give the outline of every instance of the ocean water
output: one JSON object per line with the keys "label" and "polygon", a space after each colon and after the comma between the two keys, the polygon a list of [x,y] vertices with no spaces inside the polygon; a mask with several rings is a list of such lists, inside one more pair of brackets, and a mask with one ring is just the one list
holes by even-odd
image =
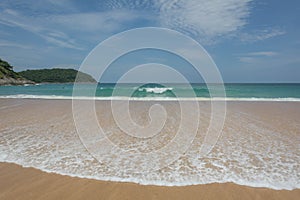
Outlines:
{"label": "ocean water", "polygon": [[[205,99],[210,98],[210,92],[205,84],[191,84],[193,91],[193,97],[188,90],[189,86],[182,84],[146,84],[142,85],[134,84],[120,84],[118,87],[118,93],[114,94],[115,84],[99,84],[96,89],[95,93],[86,95],[89,96],[94,96],[99,99],[111,98],[112,96],[115,98],[129,97],[138,98],[157,98],[162,99],[166,98],[171,99],[176,97],[179,98],[186,98],[195,97]],[[300,84],[225,84],[226,97],[230,100],[281,100],[298,101],[300,98]],[[73,84],[36,84],[38,85],[15,86],[0,86],[0,97],[5,98],[5,97],[30,98],[71,98],[73,94]],[[82,92],[82,96],[85,96],[85,91],[89,91],[93,89],[94,86],[90,84],[82,84],[78,87]],[[217,85],[211,89],[216,91],[221,88]],[[218,97],[218,92],[217,94],[213,97]]]}

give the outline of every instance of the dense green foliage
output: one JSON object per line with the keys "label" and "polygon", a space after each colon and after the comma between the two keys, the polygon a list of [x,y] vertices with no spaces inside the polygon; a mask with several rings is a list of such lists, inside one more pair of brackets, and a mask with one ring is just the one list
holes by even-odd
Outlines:
{"label": "dense green foliage", "polygon": [[53,69],[49,69],[29,70],[19,72],[19,74],[29,80],[33,81],[37,83],[45,82],[54,83],[59,83],[74,82],[77,76],[77,82],[96,82],[90,75],[83,73],[73,69],[61,69],[55,68]]}
{"label": "dense green foliage", "polygon": [[43,82],[56,83],[61,83],[74,82],[77,76],[77,82],[96,82],[90,75],[83,73],[73,69],[56,69],[58,68],[51,69],[29,70],[24,71],[17,73],[13,71],[13,66],[12,66],[7,62],[1,59],[0,60],[0,78],[2,82],[0,82],[0,85],[7,84],[19,84],[32,83],[34,82],[39,83]]}
{"label": "dense green foliage", "polygon": [[21,76],[17,73],[13,71],[13,67],[7,62],[1,59],[0,60],[0,79],[5,78],[3,77],[8,77],[16,79],[21,78]]}

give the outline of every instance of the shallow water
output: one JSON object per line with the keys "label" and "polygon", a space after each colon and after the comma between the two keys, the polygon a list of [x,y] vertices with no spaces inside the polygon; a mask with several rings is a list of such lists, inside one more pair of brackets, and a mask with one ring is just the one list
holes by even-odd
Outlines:
{"label": "shallow water", "polygon": [[[195,97],[202,98],[210,98],[210,93],[214,93],[216,97],[224,97],[221,92],[222,85],[212,85],[210,92],[205,84],[192,84],[191,85],[182,84],[118,84],[120,85],[102,83],[98,85],[88,84],[82,84],[78,85],[78,90],[77,95],[82,96],[94,96],[98,98],[111,97],[111,96],[118,97],[152,98],[172,98],[176,97],[185,98]],[[225,84],[225,88],[226,96],[231,99],[246,99],[250,100],[269,99],[287,99],[300,100],[300,84]],[[37,85],[17,86],[0,86],[0,97],[7,97],[5,96],[23,98],[33,97],[35,98],[40,96],[50,98],[66,98],[73,95],[73,84],[41,84]],[[192,88],[190,92],[190,87]]]}

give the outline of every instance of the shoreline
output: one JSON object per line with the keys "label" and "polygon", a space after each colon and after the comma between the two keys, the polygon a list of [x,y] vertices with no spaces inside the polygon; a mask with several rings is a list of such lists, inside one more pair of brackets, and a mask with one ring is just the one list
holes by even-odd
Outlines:
{"label": "shoreline", "polygon": [[[174,177],[173,182],[184,180],[193,182],[193,177],[200,177],[198,185],[180,186],[166,186],[150,185],[153,178],[136,176],[117,176],[117,172],[126,170],[128,166],[124,164],[120,165],[110,160],[107,171],[99,165],[95,165],[88,152],[83,147],[76,133],[72,113],[72,100],[13,99],[0,99],[1,111],[0,137],[5,139],[0,140],[1,154],[0,173],[0,199],[10,199],[23,198],[21,191],[35,195],[35,199],[45,199],[44,195],[46,192],[50,199],[65,198],[74,199],[69,190],[84,198],[90,192],[94,192],[99,196],[115,199],[116,195],[122,194],[116,199],[133,199],[138,195],[147,199],[182,199],[187,196],[192,199],[206,194],[205,198],[218,199],[298,199],[300,195],[297,164],[298,160],[296,148],[299,140],[298,128],[300,123],[299,118],[300,111],[299,102],[228,102],[228,111],[223,134],[212,154],[212,158],[220,158],[217,160],[208,157],[204,160],[205,166],[198,162],[194,151],[201,139],[200,135],[195,139],[196,143],[191,146],[191,157],[183,157],[193,164],[191,170],[177,171],[177,165],[172,164],[168,171],[154,175],[159,177],[158,182],[170,181],[167,177]],[[111,130],[114,126],[112,115],[108,110],[109,101],[96,101],[98,119],[105,130]],[[153,102],[133,102],[132,113],[133,120],[139,120],[144,113]],[[205,130],[208,124],[210,107],[208,102],[198,102],[203,114],[201,118],[202,125],[198,131]],[[135,180],[143,180],[147,183],[142,185],[130,182],[100,181],[101,177],[107,177],[113,180],[115,176],[125,181]],[[178,111],[175,102],[161,102],[172,116]],[[116,129],[111,138],[116,142],[126,139],[121,132]],[[281,170],[279,177],[273,176],[277,169]],[[176,179],[178,172],[183,174],[183,178]],[[228,182],[233,181],[236,183],[209,183],[221,181]],[[34,166],[45,171],[39,169],[22,167],[23,166]],[[82,190],[78,185],[90,185]],[[114,158],[114,152],[110,152],[109,157]],[[158,194],[158,198],[152,195],[153,191]],[[229,172],[223,179],[222,176],[225,172]],[[108,192],[113,190],[112,198]],[[278,190],[270,189],[278,186]],[[170,129],[176,131],[176,126]],[[254,183],[258,187],[251,187]],[[247,159],[243,162],[244,155]],[[29,200],[33,197],[25,197]],[[107,188],[102,190],[102,186]]]}
{"label": "shoreline", "polygon": [[268,98],[246,97],[227,97],[223,98],[223,97],[219,98],[217,97],[213,98],[203,97],[180,97],[176,98],[170,97],[127,97],[123,96],[107,97],[84,97],[86,96],[79,97],[67,96],[45,95],[27,95],[20,94],[22,95],[14,95],[0,96],[0,99],[4,99],[35,100],[84,100],[107,101],[114,100],[123,101],[121,100],[130,101],[161,101],[165,102],[170,101],[214,101],[237,102],[300,102],[300,98],[289,97],[285,98]]}
{"label": "shoreline", "polygon": [[0,162],[0,199],[80,199],[84,198],[91,199],[184,199],[197,199],[201,198],[206,199],[272,199],[298,199],[300,194],[300,189],[288,190],[274,190],[266,188],[257,188],[246,186],[242,186],[232,183],[216,183],[200,185],[184,186],[172,186],[168,187],[164,186],[142,185],[131,183],[123,182],[101,181],[83,178],[72,177],[51,173],[44,172],[34,168],[25,168],[15,164]]}
{"label": "shoreline", "polygon": [[144,184],[138,181],[134,181],[122,180],[121,178],[117,178],[113,179],[105,178],[101,179],[101,178],[98,179],[94,177],[81,177],[76,175],[70,174],[62,174],[58,172],[53,171],[49,171],[29,166],[28,167],[14,162],[6,162],[0,161],[0,167],[2,164],[15,165],[25,169],[30,169],[37,170],[43,173],[56,175],[70,177],[70,178],[83,179],[94,181],[107,182],[125,184],[135,184],[141,186],[162,187],[171,187],[169,188],[176,187],[182,187],[199,186],[217,184],[231,184],[239,186],[252,188],[255,189],[264,189],[278,191],[289,191],[300,190],[300,188],[286,189],[279,189],[262,186],[254,186],[245,184],[241,184],[231,181],[225,182],[221,182],[201,183],[195,183],[179,185],[173,184],[174,185],[153,184],[155,183]]}

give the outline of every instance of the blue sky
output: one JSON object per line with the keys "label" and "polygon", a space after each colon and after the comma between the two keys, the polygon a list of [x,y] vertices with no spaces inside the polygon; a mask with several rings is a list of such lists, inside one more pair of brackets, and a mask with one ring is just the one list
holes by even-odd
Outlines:
{"label": "blue sky", "polygon": [[[27,69],[60,67],[65,68],[78,68],[83,60],[94,47],[100,42],[114,34],[133,28],[153,26],[173,29],[188,35],[200,43],[205,48],[215,61],[222,75],[225,82],[300,82],[300,1],[296,0],[198,0],[128,0],[74,1],[62,0],[58,1],[50,0],[34,1],[0,0],[0,58],[7,60],[19,71]],[[146,57],[158,56],[157,52],[148,53]],[[147,60],[140,55],[136,58],[143,59]],[[174,59],[168,64],[173,66]],[[185,69],[184,63],[181,68]],[[114,67],[117,72],[118,67]]]}

